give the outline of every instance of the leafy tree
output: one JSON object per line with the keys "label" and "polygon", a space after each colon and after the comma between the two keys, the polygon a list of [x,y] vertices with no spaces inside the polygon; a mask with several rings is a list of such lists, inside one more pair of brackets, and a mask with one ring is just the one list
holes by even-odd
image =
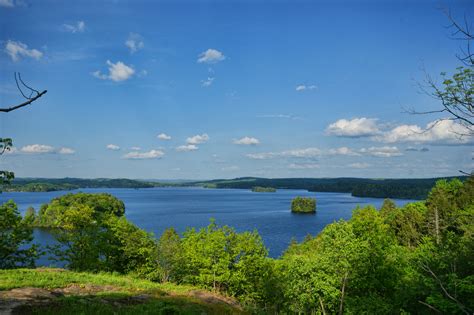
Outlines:
{"label": "leafy tree", "polygon": [[151,280],[161,280],[160,273],[157,262],[157,244],[156,240],[152,234],[148,233],[129,222],[124,216],[120,217],[110,217],[107,221],[104,226],[107,230],[106,236],[108,241],[108,246],[104,250],[107,261],[107,269],[124,273],[131,273],[143,278]]}
{"label": "leafy tree", "polygon": [[183,255],[182,250],[181,238],[174,228],[167,228],[163,233],[158,241],[157,249],[158,251],[158,260],[157,262],[161,272],[161,282],[176,281],[176,282],[180,280],[182,276],[180,273],[180,267],[184,262],[182,256]]}
{"label": "leafy tree", "polygon": [[381,212],[381,215],[385,215],[385,221],[390,227],[391,232],[395,235],[400,245],[411,247],[416,247],[422,238],[426,233],[426,216],[427,208],[425,202],[408,203],[403,207],[394,209],[391,213],[387,214],[387,212]]}
{"label": "leafy tree", "polygon": [[267,294],[268,284],[267,280],[271,273],[271,266],[267,259],[267,251],[260,237],[257,232],[250,232],[238,233],[233,229],[227,226],[220,227],[212,221],[208,226],[197,231],[193,229],[188,230],[184,233],[182,241],[183,257],[184,264],[183,269],[183,282],[192,284],[237,296],[248,303],[255,303],[262,302]]}
{"label": "leafy tree", "polygon": [[15,203],[12,200],[0,205],[0,269],[6,268],[27,267],[34,267],[34,263],[37,256],[37,245],[26,246],[33,240],[33,235],[32,231],[24,221],[21,216]]}

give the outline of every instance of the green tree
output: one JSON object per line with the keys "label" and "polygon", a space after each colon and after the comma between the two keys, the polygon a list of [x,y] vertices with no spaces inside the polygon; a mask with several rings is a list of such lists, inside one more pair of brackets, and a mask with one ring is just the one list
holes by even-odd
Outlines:
{"label": "green tree", "polygon": [[174,228],[167,228],[163,233],[158,241],[157,249],[158,251],[158,260],[157,262],[161,272],[161,282],[165,282],[172,281],[179,282],[182,278],[180,266],[184,263],[182,256],[183,256],[183,252],[181,243],[181,239],[179,235]]}
{"label": "green tree", "polygon": [[32,231],[22,218],[15,203],[11,200],[1,205],[0,206],[0,269],[22,267],[34,267],[34,263],[37,256],[37,245],[29,245],[33,239],[33,235]]}

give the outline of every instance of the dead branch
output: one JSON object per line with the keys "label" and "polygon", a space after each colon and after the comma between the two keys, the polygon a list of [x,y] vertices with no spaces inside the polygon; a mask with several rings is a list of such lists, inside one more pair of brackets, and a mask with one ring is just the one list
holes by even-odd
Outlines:
{"label": "dead branch", "polygon": [[[22,74],[14,72],[14,75],[16,84],[18,89],[21,94],[26,100],[26,101],[20,104],[12,106],[8,108],[0,108],[0,112],[4,112],[7,113],[28,105],[35,101],[47,93],[47,90],[40,92],[38,90],[34,89],[29,86],[22,80],[21,75]],[[29,96],[26,96],[24,91],[22,90],[25,88],[30,91],[29,92]],[[37,94],[34,97],[33,94]]]}

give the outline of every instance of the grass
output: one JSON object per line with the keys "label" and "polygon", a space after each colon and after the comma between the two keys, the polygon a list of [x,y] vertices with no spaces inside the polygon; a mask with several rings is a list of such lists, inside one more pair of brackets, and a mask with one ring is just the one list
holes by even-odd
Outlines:
{"label": "grass", "polygon": [[[62,269],[48,268],[40,268],[36,269],[24,269],[0,270],[0,292],[17,288],[32,287],[48,289],[64,288],[72,285],[82,288],[95,286],[95,290],[87,295],[65,295],[57,298],[47,303],[27,303],[13,310],[13,314],[65,314],[69,315],[76,314],[243,314],[244,312],[237,307],[223,302],[213,293],[205,292],[205,298],[192,295],[197,289],[191,286],[184,286],[172,284],[161,284],[128,276],[108,273],[101,273],[95,274],[83,272],[75,272]],[[146,296],[142,301],[137,296]],[[111,286],[115,290],[110,290]]]}

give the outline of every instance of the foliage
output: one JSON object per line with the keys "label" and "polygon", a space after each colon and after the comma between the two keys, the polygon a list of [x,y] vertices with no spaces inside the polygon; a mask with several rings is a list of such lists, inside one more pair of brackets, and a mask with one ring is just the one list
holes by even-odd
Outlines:
{"label": "foliage", "polygon": [[474,306],[474,175],[463,182],[457,179],[438,181],[426,200],[397,207],[391,200],[385,200],[379,212],[374,207],[356,208],[351,219],[327,225],[319,235],[307,237],[302,243],[293,242],[280,259],[271,259],[257,231],[240,233],[227,226],[219,226],[213,221],[205,228],[188,230],[181,236],[172,228],[165,231],[158,240],[126,220],[122,203],[109,195],[71,194],[55,199],[49,204],[43,206],[35,219],[34,209],[30,209],[22,220],[13,204],[1,209],[16,219],[5,224],[19,224],[24,227],[33,222],[46,222],[63,246],[57,251],[58,257],[65,259],[72,270],[112,271],[161,282],[165,285],[181,284],[197,286],[236,297],[252,312],[330,314],[334,313],[377,314],[404,313],[427,314],[434,312],[454,314],[472,313]]}
{"label": "foliage", "polygon": [[14,268],[24,266],[34,266],[34,262],[37,255],[37,248],[35,244],[27,247],[33,239],[33,234],[27,223],[22,218],[15,203],[12,200],[0,205],[0,269],[5,268]]}
{"label": "foliage", "polygon": [[183,258],[184,266],[182,282],[200,286],[222,292],[241,297],[251,303],[263,301],[267,293],[267,278],[271,273],[271,267],[267,255],[267,251],[258,233],[254,232],[237,233],[234,229],[227,226],[218,227],[212,220],[209,226],[198,231],[191,229],[184,233],[182,241]]}
{"label": "foliage", "polygon": [[98,222],[102,222],[108,216],[123,216],[125,209],[124,203],[111,195],[106,193],[96,194],[80,193],[74,194],[70,193],[54,199],[48,204],[42,205],[38,214],[36,225],[43,227],[47,227],[51,228],[58,227],[62,227],[64,219],[67,219],[67,215],[69,211],[77,211],[76,207],[88,206],[91,213],[91,220]]}
{"label": "foliage", "polygon": [[316,198],[302,197],[296,197],[292,200],[291,205],[291,211],[294,213],[315,213],[316,211]]}

